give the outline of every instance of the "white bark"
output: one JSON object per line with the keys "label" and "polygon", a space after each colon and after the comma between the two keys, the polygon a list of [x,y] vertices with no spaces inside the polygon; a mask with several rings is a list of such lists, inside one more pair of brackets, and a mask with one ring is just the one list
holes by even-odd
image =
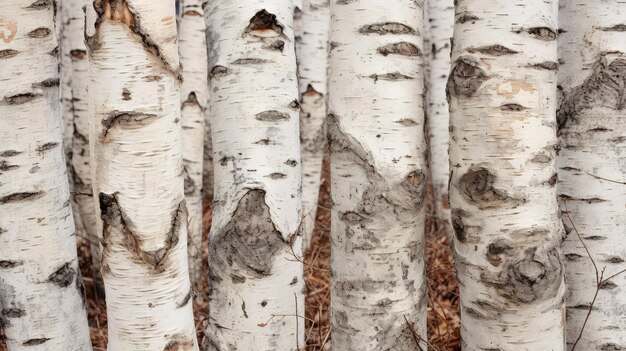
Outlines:
{"label": "white bark", "polygon": [[300,220],[300,151],[298,135],[298,92],[294,46],[292,0],[230,1],[211,0],[205,9],[209,48],[210,90],[210,114],[215,164],[215,194],[213,219],[209,241],[209,323],[206,333],[206,350],[295,350],[304,346],[304,320],[296,315],[303,315],[304,308],[303,287],[303,265],[295,259],[301,256],[301,237],[298,232]]}
{"label": "white bark", "polygon": [[0,321],[4,330],[9,351],[30,350],[59,350],[80,351],[91,350],[82,283],[77,258],[74,226],[64,156],[62,126],[59,102],[59,53],[55,33],[54,3],[50,1],[7,0],[0,7]]}
{"label": "white bark", "polygon": [[188,225],[189,237],[189,267],[192,284],[196,293],[200,293],[201,281],[206,278],[202,270],[203,266],[202,249],[202,233],[203,199],[202,194],[204,138],[205,132],[204,128],[206,104],[208,97],[206,28],[200,0],[182,0],[182,11],[179,24],[179,45],[180,59],[183,70],[183,83],[181,89],[181,106],[183,158],[185,173],[185,197],[189,214]]}
{"label": "white bark", "polygon": [[[626,244],[623,240],[626,226],[626,185],[610,181],[626,182],[626,112],[624,99],[626,86],[626,3],[617,0],[607,1],[562,0],[560,15],[562,32],[559,38],[560,61],[559,78],[560,106],[557,114],[561,147],[557,160],[559,176],[558,188],[563,208],[569,210],[569,218],[564,216],[564,222],[568,232],[564,247],[568,291],[567,302],[567,342],[570,349],[579,336],[596,290],[596,274],[581,241],[582,239],[605,279],[625,269]],[[580,350],[626,350],[626,275],[622,273],[603,284],[595,300],[591,314],[576,348]],[[572,231],[570,217],[582,238]]]}
{"label": "white bark", "polygon": [[174,0],[156,2],[151,0],[96,0],[90,7],[89,20],[96,15],[95,27],[87,27],[90,66],[89,99],[92,112],[90,136],[94,195],[98,204],[98,227],[102,240],[102,270],[106,292],[108,324],[108,349],[112,351],[155,350],[198,350],[192,313],[191,292],[187,261],[187,212],[184,198],[180,111],[179,68]]}
{"label": "white bark", "polygon": [[426,157],[427,151],[424,132],[423,39],[423,1],[397,0],[384,2],[373,0],[331,1],[331,14],[328,134],[330,153],[332,200],[332,247],[331,268],[332,272],[331,319],[333,349],[341,350],[414,350],[418,348],[405,317],[412,324],[420,337],[426,339],[426,306],[423,251],[424,205],[428,170]]}
{"label": "white bark", "polygon": [[329,0],[303,0],[303,5],[296,19],[296,52],[299,66],[299,86],[301,110],[300,115],[300,134],[302,157],[302,206],[304,218],[303,227],[303,240],[304,250],[309,247],[314,227],[321,179],[322,163],[326,141],[325,125],[327,109],[327,84],[328,50],[330,23],[330,17]]}
{"label": "white bark", "polygon": [[426,0],[428,11],[428,45],[425,49],[428,53],[428,92],[427,119],[430,144],[430,164],[432,179],[433,194],[435,201],[436,216],[448,224],[450,220],[450,213],[448,197],[449,165],[448,149],[449,141],[449,118],[448,105],[446,97],[446,84],[451,65],[450,56],[450,41],[453,33],[454,21],[454,7],[453,0]]}
{"label": "white bark", "polygon": [[[71,79],[72,81],[72,62],[70,54],[71,48],[71,43],[70,39],[72,35],[70,27],[70,22],[71,11],[68,0],[55,2],[54,4],[56,8],[58,24],[56,27],[60,56],[60,86],[59,93],[61,105],[61,115],[63,123],[63,145],[67,167],[69,174],[69,179],[71,191],[73,191],[73,183],[71,166],[72,152],[72,143],[74,127],[73,122],[73,109]],[[80,226],[80,215],[76,214],[77,226]],[[73,203],[73,207],[77,207]]]}
{"label": "white bark", "polygon": [[447,88],[450,96],[451,141],[450,148],[450,164],[451,168],[450,199],[455,237],[454,244],[462,307],[461,337],[463,350],[564,350],[564,272],[560,248],[563,230],[558,214],[555,165],[556,134],[557,6],[557,0],[530,3],[524,0],[457,0],[452,58],[453,66]]}
{"label": "white bark", "polygon": [[97,291],[103,294],[104,288],[100,271],[100,247],[96,225],[96,213],[92,191],[89,142],[88,88],[89,74],[89,66],[84,39],[85,14],[83,10],[84,0],[64,0],[61,7],[65,14],[65,19],[63,32],[62,59],[61,76],[69,76],[69,84],[63,86],[64,103],[63,116],[71,122],[70,143],[69,176],[73,194],[72,198],[75,218],[81,233],[89,243],[92,260],[91,269]]}

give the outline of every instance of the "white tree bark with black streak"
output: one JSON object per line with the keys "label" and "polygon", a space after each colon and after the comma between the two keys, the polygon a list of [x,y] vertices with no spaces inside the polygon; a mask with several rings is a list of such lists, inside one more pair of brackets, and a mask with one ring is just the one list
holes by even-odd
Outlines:
{"label": "white tree bark with black streak", "polygon": [[94,193],[98,202],[98,226],[102,240],[102,269],[107,300],[108,350],[198,350],[192,313],[191,294],[187,260],[187,212],[184,198],[180,111],[179,65],[174,1],[130,0],[97,0],[90,4],[89,24],[95,15],[95,25],[87,28],[90,67],[89,100],[93,110],[90,136]]}
{"label": "white tree bark with black streak", "polygon": [[298,232],[300,221],[300,181],[301,177],[298,116],[299,110],[294,41],[292,0],[226,1],[211,0],[205,9],[209,48],[210,90],[210,114],[215,165],[215,194],[213,219],[209,241],[209,324],[206,331],[206,350],[295,350],[304,346],[304,323],[300,316],[304,312],[303,265],[297,258],[301,256],[301,237]]}
{"label": "white tree bark with black streak", "polygon": [[189,214],[188,227],[189,267],[191,280],[196,294],[201,292],[201,283],[205,276],[203,272],[202,239],[203,197],[202,197],[204,130],[206,106],[208,98],[206,30],[201,0],[182,0],[182,11],[179,24],[179,48],[181,64],[183,68],[183,82],[181,90],[181,107],[183,157],[185,172],[185,197]]}
{"label": "white tree bark with black streak", "polygon": [[[559,194],[570,216],[563,219],[568,232],[564,247],[568,291],[567,302],[567,336],[568,348],[572,347],[580,334],[596,290],[596,274],[581,239],[606,279],[626,268],[626,245],[624,238],[626,217],[626,144],[626,2],[617,0],[605,1],[570,0],[562,2],[560,12],[562,34],[559,38],[560,61],[559,78],[560,106],[557,114],[561,147],[557,160],[559,176]],[[602,285],[593,305],[593,309],[576,350],[626,350],[626,274],[622,273]],[[570,217],[582,238],[571,229]]]}
{"label": "white tree bark with black streak", "polygon": [[84,0],[64,0],[62,4],[62,11],[66,12],[63,33],[62,60],[66,60],[61,67],[61,76],[69,76],[69,82],[63,85],[64,95],[63,115],[70,115],[64,119],[71,120],[71,129],[69,169],[70,184],[72,188],[75,220],[79,229],[89,243],[92,260],[91,270],[98,293],[104,293],[104,287],[100,271],[101,254],[96,225],[96,213],[92,191],[89,140],[88,90],[89,72],[89,64],[86,52],[84,32],[85,21]]}
{"label": "white tree bark with black streak", "polygon": [[[72,78],[72,60],[70,55],[71,47],[71,43],[70,39],[72,35],[70,27],[70,23],[71,9],[70,0],[55,1],[54,5],[57,12],[57,20],[56,33],[58,41],[60,55],[60,63],[59,67],[60,75],[60,87],[59,92],[61,107],[61,112],[63,131],[63,145],[67,169],[69,174],[70,190],[73,191],[73,181],[71,172],[72,146],[73,133],[74,129],[73,120],[73,107],[71,82]],[[78,227],[81,227],[80,214],[76,213],[75,218]],[[77,205],[73,203],[72,207],[77,210]]]}
{"label": "white tree bark with black streak", "polygon": [[426,339],[426,306],[423,249],[424,219],[424,204],[427,181],[427,150],[424,132],[424,97],[422,48],[423,2],[411,0],[378,1],[374,0],[331,1],[330,68],[328,131],[330,154],[332,198],[332,258],[331,330],[333,349],[341,350],[418,350],[406,318],[422,338]]}
{"label": "white tree bark with black streak", "polygon": [[330,24],[330,17],[329,0],[303,0],[303,5],[296,17],[296,52],[299,65],[299,85],[301,109],[300,114],[300,133],[302,157],[302,204],[304,219],[303,226],[303,241],[304,249],[309,247],[314,227],[321,179],[322,162],[326,145],[326,135],[324,125],[326,120],[327,106],[328,48]]}
{"label": "white tree bark with black streak", "polygon": [[450,213],[448,197],[449,166],[448,148],[449,142],[449,115],[446,97],[446,84],[451,65],[450,56],[450,41],[453,33],[454,23],[454,7],[453,0],[426,0],[428,11],[428,40],[429,46],[424,49],[428,51],[428,92],[427,119],[430,144],[430,164],[432,179],[433,193],[435,200],[437,218],[449,224],[450,218]]}
{"label": "white tree bark with black streak", "polygon": [[453,66],[448,83],[451,125],[450,163],[451,169],[450,200],[455,237],[454,244],[461,299],[461,336],[463,350],[564,350],[564,272],[560,248],[564,231],[559,219],[556,192],[555,153],[556,141],[557,0],[530,3],[523,0],[457,0],[452,58]]}
{"label": "white tree bark with black streak", "polygon": [[63,139],[59,100],[59,52],[55,32],[55,10],[53,1],[7,0],[0,7],[0,111],[0,321],[5,333],[7,346],[10,351],[29,350],[37,351],[54,350],[82,351],[91,349],[81,278],[77,258],[74,226],[62,144]]}

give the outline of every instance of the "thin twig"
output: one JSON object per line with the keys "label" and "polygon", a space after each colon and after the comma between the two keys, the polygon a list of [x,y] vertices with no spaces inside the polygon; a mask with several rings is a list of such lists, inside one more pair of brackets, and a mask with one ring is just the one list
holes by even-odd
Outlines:
{"label": "thin twig", "polygon": [[296,330],[296,336],[295,334],[296,339],[296,343],[297,349],[299,351],[300,350],[299,343],[299,332],[298,313],[298,302],[296,293],[294,291],[295,308],[295,312]]}
{"label": "thin twig", "polygon": [[415,329],[413,324],[409,322],[408,318],[404,314],[403,316],[405,321],[408,327],[411,332],[415,342],[418,347],[420,351],[424,351],[422,347],[421,346],[420,341],[424,342],[427,346],[437,351],[439,351],[439,349],[420,336]]}
{"label": "thin twig", "polygon": [[619,184],[626,185],[626,182],[623,182],[610,179],[595,175],[595,174],[590,173],[583,170],[583,172],[595,178],[603,180],[614,183]]}

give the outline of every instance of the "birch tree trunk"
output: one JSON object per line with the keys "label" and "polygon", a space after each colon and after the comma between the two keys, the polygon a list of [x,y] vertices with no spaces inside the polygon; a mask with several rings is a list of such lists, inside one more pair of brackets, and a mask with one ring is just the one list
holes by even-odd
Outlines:
{"label": "birch tree trunk", "polygon": [[30,350],[63,350],[78,351],[91,350],[82,283],[77,258],[74,226],[64,158],[62,124],[59,102],[59,52],[55,32],[55,9],[52,1],[8,0],[0,6],[0,107],[0,322],[4,330],[9,351]]}
{"label": "birch tree trunk", "polygon": [[77,224],[81,232],[89,243],[92,260],[91,270],[97,292],[104,295],[104,287],[100,270],[101,255],[96,225],[96,213],[92,190],[89,142],[88,88],[89,74],[89,65],[84,41],[85,15],[83,10],[84,0],[64,0],[62,4],[62,10],[66,13],[64,22],[62,54],[65,61],[61,69],[61,76],[69,76],[68,84],[64,84],[64,104],[63,115],[70,115],[65,119],[71,121],[71,127],[69,173],[70,183],[73,193],[72,201]]}
{"label": "birch tree trunk", "polygon": [[321,178],[322,162],[326,145],[326,135],[324,125],[326,120],[328,49],[330,22],[329,0],[303,0],[303,5],[298,17],[296,31],[296,52],[299,65],[299,85],[301,109],[300,114],[300,133],[302,157],[302,205],[304,218],[303,237],[303,243],[305,250],[309,247],[314,228]]}
{"label": "birch tree trunk", "polygon": [[453,0],[426,0],[428,11],[428,40],[429,46],[425,47],[428,52],[428,103],[427,107],[428,115],[427,120],[431,154],[430,163],[432,179],[433,192],[436,208],[436,216],[447,224],[450,220],[450,213],[448,197],[449,165],[448,149],[449,141],[449,115],[446,97],[446,84],[451,65],[450,56],[450,41],[453,33],[454,21],[454,5]]}
{"label": "birch tree trunk", "polygon": [[181,64],[183,68],[183,83],[181,88],[183,157],[185,172],[185,197],[189,214],[188,226],[189,236],[189,266],[191,281],[196,293],[201,292],[201,283],[204,278],[202,250],[202,238],[203,198],[202,196],[204,131],[206,103],[208,98],[206,29],[200,0],[183,0],[182,5],[182,11],[179,26],[179,48]]}
{"label": "birch tree trunk", "polygon": [[426,306],[423,251],[424,204],[427,181],[427,151],[424,132],[424,98],[422,49],[423,1],[401,0],[382,2],[373,0],[331,1],[331,14],[328,136],[330,152],[332,198],[332,257],[331,330],[333,349],[339,350],[418,350],[409,322],[422,338],[426,339]]}
{"label": "birch tree trunk", "polygon": [[522,0],[457,0],[452,58],[453,66],[447,86],[450,100],[451,135],[450,154],[451,178],[450,199],[455,236],[454,245],[460,289],[462,326],[461,331],[463,350],[564,350],[564,272],[560,248],[564,231],[559,220],[555,185],[557,181],[555,165],[556,134],[557,4],[556,0],[530,3]]}
{"label": "birch tree trunk", "polygon": [[213,219],[209,241],[209,323],[206,333],[206,350],[294,350],[304,347],[304,322],[299,316],[304,311],[303,284],[303,267],[300,260],[302,239],[298,231],[300,220],[300,182],[301,178],[298,117],[299,109],[294,45],[292,0],[228,1],[211,0],[205,9],[209,48],[210,94],[210,114],[215,164],[215,194]]}
{"label": "birch tree trunk", "polygon": [[[569,291],[567,298],[567,340],[569,349],[577,341],[596,291],[596,273],[585,249],[585,245],[606,279],[625,269],[626,244],[623,240],[626,226],[625,200],[626,196],[626,102],[625,98],[626,80],[626,3],[616,0],[599,2],[595,1],[572,0],[562,2],[560,13],[562,33],[559,38],[560,62],[559,78],[560,106],[557,115],[561,148],[557,161],[559,176],[559,194],[562,200],[562,209],[569,211],[564,220],[568,233],[564,247],[566,275]],[[622,273],[602,284],[594,303],[591,314],[576,348],[580,350],[618,350],[626,348],[626,276]],[[581,237],[572,231],[570,217]]]}
{"label": "birch tree trunk", "polygon": [[187,261],[187,212],[184,198],[180,111],[179,66],[174,1],[128,0],[95,0],[89,16],[95,15],[95,26],[87,28],[90,67],[89,98],[93,109],[90,135],[94,194],[97,194],[98,227],[102,240],[102,269],[107,299],[108,333],[108,350],[198,350],[192,313],[191,293]]}

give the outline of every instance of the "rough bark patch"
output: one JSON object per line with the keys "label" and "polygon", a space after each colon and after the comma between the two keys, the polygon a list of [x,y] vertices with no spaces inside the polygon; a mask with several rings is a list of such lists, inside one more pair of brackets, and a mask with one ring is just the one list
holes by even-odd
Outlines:
{"label": "rough bark patch", "polygon": [[76,271],[71,267],[73,262],[66,263],[49,276],[48,279],[49,282],[63,288],[70,286],[75,279]]}
{"label": "rough bark patch", "polygon": [[369,78],[373,79],[375,82],[379,80],[392,81],[412,80],[415,77],[408,76],[403,74],[399,72],[390,72],[392,73],[374,74],[370,75]]}
{"label": "rough bark patch", "polygon": [[517,29],[512,31],[518,34],[523,33],[527,33],[531,35],[537,39],[547,41],[552,41],[557,39],[557,32],[551,28],[545,27],[531,27],[533,28],[521,29]]}
{"label": "rough bark patch", "polygon": [[456,19],[456,23],[462,24],[468,22],[474,22],[478,20],[479,20],[479,18],[473,14],[466,12],[464,13],[463,13]]}
{"label": "rough bark patch", "polygon": [[216,78],[224,76],[231,72],[230,71],[230,70],[224,66],[218,65],[217,65],[213,67],[210,72],[210,78]]}
{"label": "rough bark patch", "polygon": [[127,112],[118,111],[114,111],[109,114],[109,116],[101,120],[101,123],[103,127],[100,136],[101,142],[108,142],[109,131],[113,128],[118,127],[124,129],[135,129],[149,124],[159,117],[155,114],[149,114],[131,111]]}
{"label": "rough bark patch", "polygon": [[179,240],[180,229],[187,219],[186,205],[183,199],[175,209],[172,215],[171,227],[165,237],[163,247],[153,251],[145,251],[141,249],[142,243],[142,239],[132,231],[132,223],[120,205],[117,192],[111,195],[100,192],[99,196],[100,210],[100,214],[103,224],[102,241],[103,239],[102,266],[103,272],[109,272],[109,265],[108,261],[110,248],[114,245],[122,245],[126,250],[132,254],[134,259],[137,264],[141,264],[148,267],[151,272],[161,272],[172,249],[178,244]]}
{"label": "rough bark patch", "polygon": [[505,191],[498,189],[494,186],[497,179],[496,175],[484,167],[471,167],[460,179],[458,185],[459,189],[467,201],[477,206],[482,209],[491,208],[500,206],[505,202],[512,202],[517,203],[517,201],[509,196]]}
{"label": "rough bark patch", "polygon": [[45,143],[37,147],[36,150],[38,153],[42,154],[47,151],[56,148],[60,144],[56,142],[47,142],[49,143]]}
{"label": "rough bark patch", "polygon": [[41,96],[42,95],[30,92],[29,93],[15,94],[17,95],[7,96],[3,99],[7,105],[19,105],[27,103]]}
{"label": "rough bark patch", "polygon": [[76,49],[70,51],[70,55],[73,59],[80,60],[85,59],[87,55],[87,54],[86,50]]}
{"label": "rough bark patch", "polygon": [[514,50],[508,48],[502,45],[496,44],[494,45],[484,46],[476,48],[471,48],[467,49],[468,52],[473,53],[477,52],[480,53],[492,56],[500,56],[517,54],[518,52]]}
{"label": "rough bark patch", "polygon": [[35,346],[43,344],[48,341],[52,339],[49,338],[37,338],[33,339],[30,339],[26,341],[21,345],[23,346]]}
{"label": "rough bark patch", "polygon": [[363,26],[359,29],[359,33],[364,34],[375,34],[379,35],[394,34],[417,34],[416,30],[407,25],[401,23],[393,22],[386,22],[382,23],[377,23]]}
{"label": "rough bark patch", "polygon": [[10,194],[0,198],[0,204],[4,204],[25,201],[31,201],[39,198],[45,195],[46,192],[40,191],[38,192],[22,192]]}
{"label": "rough bark patch", "polygon": [[580,85],[572,90],[562,102],[557,112],[557,120],[559,131],[566,129],[568,124],[573,123],[577,123],[583,111],[594,108],[602,107],[614,110],[623,110],[626,106],[626,60],[619,59],[609,63],[605,58],[601,58],[594,65],[593,71],[585,81]]}
{"label": "rough bark patch", "polygon": [[263,59],[255,58],[240,58],[242,59],[238,59],[232,62],[232,64],[240,65],[259,64],[270,63],[271,61]]}
{"label": "rough bark patch", "polygon": [[53,1],[51,0],[37,0],[27,7],[28,9],[41,10],[46,9],[53,4]]}
{"label": "rough bark patch", "polygon": [[470,97],[474,95],[485,81],[489,79],[485,72],[481,69],[476,61],[468,57],[460,57],[454,65],[454,66],[448,80],[446,89],[449,101],[451,96],[460,97]]}
{"label": "rough bark patch", "polygon": [[231,273],[243,273],[238,275],[250,277],[265,276],[270,275],[276,254],[282,249],[287,247],[288,243],[272,221],[270,214],[269,207],[265,202],[266,191],[259,189],[251,189],[242,196],[229,222],[211,238],[209,259],[211,264],[209,276],[212,281],[220,281]]}
{"label": "rough bark patch", "polygon": [[245,29],[245,33],[255,36],[260,37],[273,37],[282,36],[284,27],[277,20],[276,15],[270,13],[264,9],[262,9],[255,14],[250,20],[248,25]]}
{"label": "rough bark patch", "polygon": [[280,122],[284,121],[289,120],[290,117],[288,113],[286,113],[274,110],[267,110],[269,111],[264,111],[259,113],[255,115],[255,119],[265,122]]}
{"label": "rough bark patch", "polygon": [[168,342],[162,351],[190,351],[194,349],[195,344],[193,340],[190,340],[186,337],[182,335],[174,335],[171,341]]}
{"label": "rough bark patch", "polygon": [[391,54],[405,56],[421,56],[422,54],[419,48],[413,44],[408,42],[398,42],[396,43],[392,43],[378,48],[377,51],[384,56],[387,56]]}
{"label": "rough bark patch", "polygon": [[28,33],[27,36],[31,38],[44,38],[50,35],[51,34],[51,30],[49,28],[41,27],[40,27]]}
{"label": "rough bark patch", "polygon": [[529,65],[529,67],[537,69],[545,70],[554,71],[558,70],[559,65],[558,62],[554,61],[543,61],[545,62],[534,63]]}
{"label": "rough bark patch", "polygon": [[7,59],[16,56],[19,52],[20,51],[9,49],[5,49],[7,50],[0,50],[0,59]]}

